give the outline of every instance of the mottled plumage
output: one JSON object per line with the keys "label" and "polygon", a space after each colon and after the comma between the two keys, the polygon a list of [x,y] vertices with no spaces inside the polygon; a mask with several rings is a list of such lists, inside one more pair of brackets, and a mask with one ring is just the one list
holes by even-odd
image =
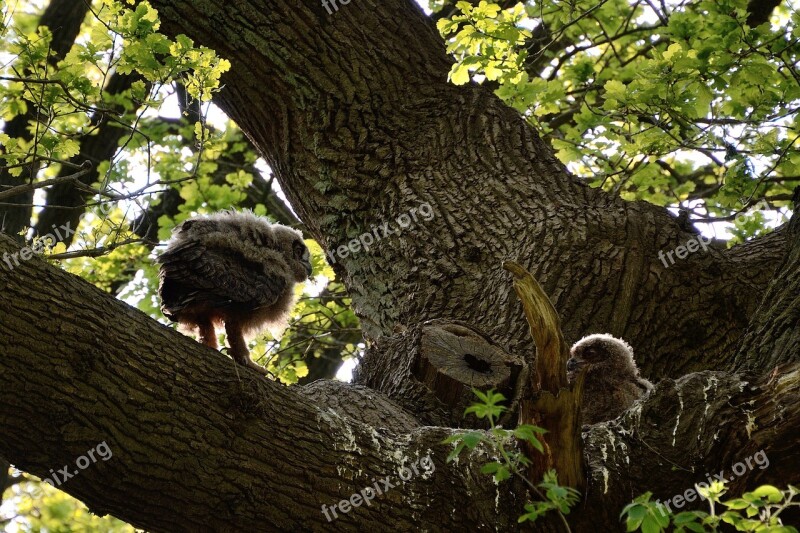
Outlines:
{"label": "mottled plumage", "polygon": [[267,328],[275,331],[284,328],[294,302],[294,284],[307,280],[311,273],[309,254],[301,233],[291,228],[270,222],[249,212],[225,212],[186,220],[176,228],[166,250],[157,260],[161,263],[159,291],[162,312],[169,319],[180,323],[183,329],[198,333],[201,343],[217,349],[216,329],[224,325],[232,358],[239,363],[265,373],[264,369],[250,360],[245,336],[254,335]]}
{"label": "mottled plumage", "polygon": [[567,375],[569,383],[573,383],[581,372],[586,372],[582,408],[582,424],[591,424],[616,418],[630,407],[635,401],[654,387],[648,380],[641,378],[633,357],[633,350],[626,342],[607,334],[595,334],[584,337],[572,346],[567,366]]}

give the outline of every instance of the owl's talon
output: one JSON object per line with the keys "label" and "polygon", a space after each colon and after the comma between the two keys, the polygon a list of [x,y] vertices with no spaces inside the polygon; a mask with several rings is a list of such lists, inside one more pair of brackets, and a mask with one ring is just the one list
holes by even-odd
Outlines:
{"label": "owl's talon", "polygon": [[265,368],[250,360],[248,360],[248,364],[245,365],[249,367],[256,371],[265,376],[269,373],[266,368]]}

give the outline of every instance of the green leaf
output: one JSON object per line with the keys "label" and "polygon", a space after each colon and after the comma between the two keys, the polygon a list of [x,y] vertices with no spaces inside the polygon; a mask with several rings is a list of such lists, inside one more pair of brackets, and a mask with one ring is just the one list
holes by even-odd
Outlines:
{"label": "green leaf", "polygon": [[485,463],[481,468],[481,473],[486,474],[493,474],[499,470],[503,466],[499,463],[495,462]]}
{"label": "green leaf", "polygon": [[751,494],[759,498],[764,499],[771,503],[777,503],[783,501],[783,493],[777,488],[771,485],[763,485],[748,494]]}
{"label": "green leaf", "polygon": [[469,82],[470,78],[470,73],[468,67],[462,64],[458,65],[455,65],[451,71],[450,76],[450,80],[456,85],[463,85]]}
{"label": "green leaf", "polygon": [[648,514],[644,519],[641,524],[641,529],[643,533],[660,533],[665,530],[665,529],[653,514]]}

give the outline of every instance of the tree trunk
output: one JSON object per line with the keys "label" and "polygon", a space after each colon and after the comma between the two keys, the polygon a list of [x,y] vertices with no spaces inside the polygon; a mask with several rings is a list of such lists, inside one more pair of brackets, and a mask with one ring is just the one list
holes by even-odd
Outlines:
{"label": "tree trunk", "polygon": [[634,346],[645,375],[655,379],[716,366],[721,357],[730,355],[758,305],[776,264],[786,251],[782,232],[769,238],[769,247],[752,243],[730,251],[710,249],[666,268],[657,252],[671,250],[691,238],[664,209],[643,202],[629,203],[592,189],[568,175],[547,146],[517,114],[480,86],[455,87],[447,83],[448,59],[441,39],[419,8],[408,0],[364,1],[356,8],[349,4],[333,14],[284,0],[254,1],[235,6],[221,1],[205,0],[201,2],[156,1],[166,32],[187,34],[233,62],[218,102],[263,152],[300,218],[329,253],[362,234],[371,233],[388,221],[397,230],[397,218],[427,202],[435,217],[412,228],[379,240],[367,251],[338,258],[334,267],[350,289],[355,308],[369,338],[392,334],[395,328],[438,318],[458,319],[476,325],[511,352],[532,356],[532,345],[520,306],[501,266],[506,259],[519,262],[540,281],[563,318],[564,334],[570,343],[589,332],[603,331],[625,338]]}
{"label": "tree trunk", "polygon": [[[55,465],[68,464],[98,442],[108,441],[115,459],[88,468],[63,486],[95,508],[151,530],[262,530],[330,527],[320,510],[394,472],[405,459],[433,454],[435,473],[417,477],[339,518],[335,526],[346,530],[511,529],[527,496],[520,485],[493,485],[478,469],[487,458],[479,454],[445,465],[449,447],[438,444],[452,429],[385,424],[390,419],[422,418],[407,395],[379,393],[407,370],[379,363],[398,360],[413,349],[414,334],[430,319],[468,323],[504,352],[533,364],[535,349],[504,261],[515,260],[536,277],[556,306],[568,344],[589,332],[610,332],[631,342],[646,376],[660,382],[654,392],[615,423],[594,424],[584,435],[588,483],[582,504],[569,516],[577,528],[615,529],[622,505],[647,489],[667,498],[762,448],[774,466],[735,480],[735,489],[750,481],[798,482],[800,469],[795,443],[800,410],[797,321],[758,306],[779,263],[774,287],[784,287],[798,277],[798,261],[783,259],[800,246],[796,227],[726,251],[713,246],[668,266],[658,256],[693,238],[664,209],[640,202],[626,203],[569,176],[534,130],[483,87],[448,85],[449,60],[432,25],[410,0],[360,0],[330,15],[321,6],[287,1],[156,0],[165,32],[185,33],[233,62],[219,102],[266,157],[297,213],[331,256],[349,290],[371,346],[360,378],[379,390],[333,385],[329,394],[259,380],[221,356],[170,331],[69,276],[33,260],[0,274],[0,424],[12,437],[0,442],[0,453],[24,469],[43,476]],[[780,342],[754,337],[751,350],[771,354],[761,362],[737,349],[750,321],[780,331]],[[336,250],[367,232],[377,236],[369,250],[345,254]],[[402,221],[414,208],[417,220],[404,229]],[[747,360],[752,376],[728,373],[744,367]],[[383,237],[383,224],[402,231]],[[766,374],[776,363],[782,368],[770,379]],[[425,204],[431,206],[433,218],[422,217]],[[537,530],[558,530],[537,522]],[[0,253],[12,246],[2,239]]]}
{"label": "tree trunk", "polygon": [[6,460],[0,457],[0,504],[2,504],[4,492],[10,485],[11,478],[10,471],[10,463]]}

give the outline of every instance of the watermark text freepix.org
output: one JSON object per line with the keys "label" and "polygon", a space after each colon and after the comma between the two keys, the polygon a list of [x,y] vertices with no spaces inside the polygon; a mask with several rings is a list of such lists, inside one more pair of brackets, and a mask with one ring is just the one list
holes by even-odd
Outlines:
{"label": "watermark text freepix.org", "polygon": [[694,488],[687,489],[684,493],[676,495],[662,503],[660,499],[656,501],[659,510],[663,515],[667,514],[663,507],[666,506],[670,513],[673,512],[670,504],[674,505],[676,509],[680,509],[688,502],[690,503],[699,497],[701,501],[706,499],[697,489],[704,489],[709,487],[713,481],[732,481],[737,477],[744,475],[748,470],[753,470],[754,464],[762,470],[766,469],[769,465],[769,460],[764,450],[760,450],[751,457],[747,457],[743,462],[736,462],[731,468],[734,474],[727,477],[725,470],[721,470],[719,473],[713,474],[713,478],[707,473],[707,482],[700,482],[696,484]]}
{"label": "watermark text freepix.org", "polygon": [[[20,265],[20,261],[28,261],[35,255],[40,255],[60,242],[66,243],[69,238],[77,233],[77,228],[73,229],[69,220],[67,223],[58,227],[54,224],[52,227],[51,232],[43,236],[35,238],[33,243],[29,246],[23,247],[19,251],[12,254],[4,253],[0,261],[0,268],[5,269],[6,265],[10,271]],[[98,211],[101,216],[106,216],[114,209],[115,203],[106,202],[98,204]]]}
{"label": "watermark text freepix.org", "polygon": [[392,235],[399,234],[404,230],[419,222],[418,215],[427,222],[434,218],[434,213],[430,204],[426,202],[417,207],[412,208],[406,213],[404,213],[397,217],[395,226],[390,220],[378,226],[374,226],[368,231],[351,240],[348,244],[340,246],[329,253],[328,260],[331,265],[335,264],[338,259],[343,259],[350,255],[354,255],[362,250],[367,251],[378,241]]}
{"label": "watermark text freepix.org", "polygon": [[24,261],[28,261],[35,255],[40,255],[48,248],[52,247],[68,238],[76,232],[71,227],[70,221],[58,228],[54,224],[51,232],[35,240],[33,244],[23,247],[19,251],[12,254],[3,253],[1,265],[5,263],[10,271],[20,264],[20,260]]}
{"label": "watermark text freepix.org", "polygon": [[41,479],[43,482],[51,485],[57,487],[93,464],[99,459],[95,456],[95,451],[104,462],[111,458],[113,454],[106,442],[104,440],[94,448],[87,451],[86,454],[79,457],[75,460],[75,465],[78,469],[70,470],[70,465],[66,465],[62,468],[55,471],[50,468],[50,477]]}
{"label": "watermark text freepix.org", "polygon": [[[694,238],[690,239],[683,245],[681,245],[665,253],[663,250],[659,250],[658,256],[665,268],[667,268],[675,263],[674,254],[680,259],[685,259],[689,253],[693,253],[702,247],[703,251],[707,251],[707,246],[712,240],[711,236],[707,238],[702,235],[696,235]],[[667,258],[670,260],[669,265],[667,262]]]}
{"label": "watermark text freepix.org", "polygon": [[331,15],[339,10],[339,4],[344,5],[348,5],[352,0],[321,0],[321,5],[325,8],[329,15]]}
{"label": "watermark text freepix.org", "polygon": [[[388,476],[377,480],[373,479],[374,484],[365,487],[359,492],[352,494],[349,499],[343,500],[331,506],[322,505],[322,512],[325,516],[328,522],[338,518],[337,511],[345,514],[354,508],[359,507],[363,504],[371,505],[372,500],[398,485],[398,482],[392,482],[392,476]],[[413,476],[431,474],[435,471],[435,465],[429,454],[415,462],[407,466],[403,466],[398,469],[398,475],[403,482],[409,481]]]}
{"label": "watermark text freepix.org", "polygon": [[[660,250],[658,256],[665,268],[674,265],[676,261],[673,257],[673,255],[682,260],[687,258],[689,254],[697,251],[702,248],[705,253],[708,249],[708,244],[712,242],[713,238],[700,235],[696,235],[684,243],[669,251]],[[770,210],[769,204],[763,199],[754,206],[753,210],[758,211]],[[746,216],[747,212],[743,211],[734,216],[734,223],[738,222],[742,217]],[[750,202],[746,199],[742,199],[742,203],[746,205]]]}

